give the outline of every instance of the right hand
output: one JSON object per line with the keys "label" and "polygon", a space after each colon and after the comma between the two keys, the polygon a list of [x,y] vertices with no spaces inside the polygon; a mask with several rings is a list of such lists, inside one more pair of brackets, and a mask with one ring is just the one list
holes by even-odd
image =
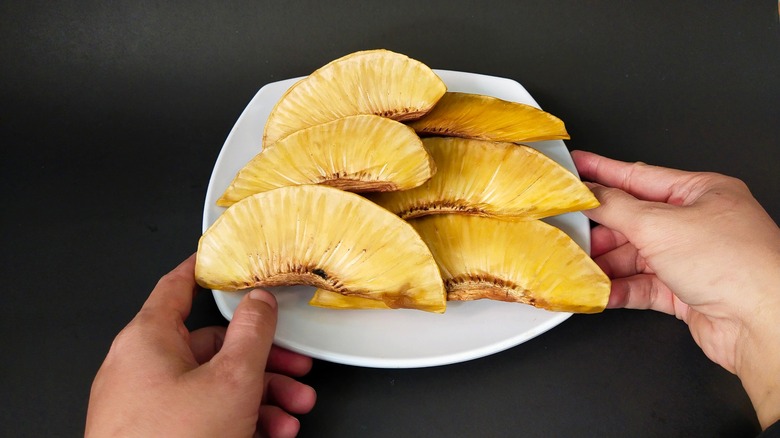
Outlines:
{"label": "right hand", "polygon": [[780,229],[754,198],[744,183],[736,179],[713,173],[695,173],[609,159],[588,152],[574,151],[572,156],[579,172],[601,203],[600,207],[583,213],[598,224],[592,231],[592,257],[612,280],[612,289],[608,307],[617,308],[651,309],[674,315],[688,324],[694,339],[709,358],[740,377],[764,428],[780,418]]}

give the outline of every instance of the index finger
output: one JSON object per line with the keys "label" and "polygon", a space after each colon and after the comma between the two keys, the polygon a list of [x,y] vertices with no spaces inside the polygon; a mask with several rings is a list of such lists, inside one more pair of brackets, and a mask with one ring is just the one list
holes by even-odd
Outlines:
{"label": "index finger", "polygon": [[670,203],[680,205],[685,201],[685,197],[692,194],[685,190],[689,185],[695,173],[644,164],[639,162],[631,163],[610,159],[593,153],[582,151],[571,151],[572,158],[579,173],[582,178],[610,187],[618,188],[642,200]]}
{"label": "index finger", "polygon": [[192,306],[193,298],[197,290],[194,276],[195,258],[195,254],[193,254],[174,269],[160,279],[141,309],[157,309],[161,308],[178,312],[181,316],[183,321],[187,319]]}

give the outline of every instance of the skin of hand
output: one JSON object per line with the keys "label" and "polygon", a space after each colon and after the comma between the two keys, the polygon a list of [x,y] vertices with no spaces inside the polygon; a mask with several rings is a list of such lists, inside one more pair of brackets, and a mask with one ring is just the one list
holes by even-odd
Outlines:
{"label": "skin of hand", "polygon": [[708,357],[739,377],[754,406],[763,429],[780,419],[780,229],[754,198],[744,183],[737,179],[718,174],[688,172],[636,163],[626,163],[575,150],[572,157],[581,176],[600,202],[601,206],[583,213],[598,224],[592,230],[592,257],[613,281],[608,308],[652,309],[674,315],[688,324],[693,338]]}
{"label": "skin of hand", "polygon": [[190,311],[197,288],[194,279],[195,256],[192,256],[160,280],[135,318],[118,334],[93,382],[87,416],[85,436],[246,437],[252,436],[293,437],[299,432],[299,421],[290,414],[305,414],[313,408],[317,396],[312,388],[289,377],[306,375],[312,365],[312,359],[271,345],[277,319],[277,302],[269,292],[256,289],[247,294],[237,307],[229,327],[209,327],[189,332],[184,323]]}

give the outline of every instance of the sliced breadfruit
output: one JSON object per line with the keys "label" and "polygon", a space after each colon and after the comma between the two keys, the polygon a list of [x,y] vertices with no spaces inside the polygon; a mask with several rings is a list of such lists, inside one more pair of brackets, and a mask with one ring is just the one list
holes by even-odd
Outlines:
{"label": "sliced breadfruit", "polygon": [[247,197],[227,209],[201,237],[198,247],[195,274],[197,282],[203,287],[225,291],[233,291],[255,287],[304,284],[344,294],[382,300],[391,308],[411,308],[440,313],[445,310],[445,294],[440,274],[429,250],[411,226],[396,216],[356,194],[325,186],[304,185],[279,188]]}
{"label": "sliced breadfruit", "polygon": [[406,219],[433,214],[445,214],[452,213],[483,216],[507,217],[524,220],[538,219],[564,213],[597,207],[599,203],[590,190],[572,173],[551,159],[531,147],[509,143],[447,137],[431,137],[422,140],[437,166],[437,173],[423,185],[409,190],[373,194],[367,195],[371,200]]}
{"label": "sliced breadfruit", "polygon": [[261,151],[240,171],[227,189],[217,201],[217,205],[229,206],[250,195],[284,186],[310,184],[324,184],[344,190],[358,192],[404,190],[419,186],[430,178],[435,172],[435,165],[419,137],[412,129],[401,123],[387,118],[371,115],[358,115],[346,117],[298,131],[282,139],[272,147]]}
{"label": "sliced breadfruit", "polygon": [[440,215],[420,218],[410,221],[431,250],[444,278],[449,301],[488,299],[524,303],[548,310],[583,313],[595,313],[604,310],[610,294],[610,280],[582,248],[560,229],[541,221],[507,221],[483,217],[456,215]]}
{"label": "sliced breadfruit", "polygon": [[282,138],[298,130],[346,116],[360,114],[373,114],[401,121],[412,120],[420,117],[431,109],[446,91],[445,83],[426,65],[407,56],[386,50],[379,49],[352,53],[329,63],[293,85],[282,97],[272,110],[266,122],[263,138],[263,147],[267,148]]}
{"label": "sliced breadfruit", "polygon": [[391,309],[384,301],[376,300],[360,297],[352,296],[348,296],[338,293],[322,289],[317,289],[309,302],[310,305],[317,307],[342,310],[362,310],[371,309],[386,310]]}
{"label": "sliced breadfruit", "polygon": [[[468,301],[482,299],[524,303],[548,310],[582,313],[597,313],[605,308],[610,292],[610,280],[584,251],[562,231],[541,221],[503,221],[495,218],[455,215],[440,215],[414,219],[410,221],[432,251],[444,279],[449,301]],[[335,309],[390,309],[383,302],[343,295],[318,289],[309,303],[314,306]]]}
{"label": "sliced breadfruit", "polygon": [[455,92],[446,92],[433,109],[421,118],[408,124],[420,134],[469,138],[507,142],[524,142],[570,138],[565,128],[563,121],[551,114],[532,106],[483,95]]}

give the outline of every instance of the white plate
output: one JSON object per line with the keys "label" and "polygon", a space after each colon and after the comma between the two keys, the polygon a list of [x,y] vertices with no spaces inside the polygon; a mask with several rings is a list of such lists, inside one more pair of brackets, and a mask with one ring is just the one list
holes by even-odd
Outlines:
{"label": "white plate", "polygon": [[[545,311],[527,305],[483,300],[471,302],[449,303],[445,314],[441,315],[412,310],[334,310],[311,307],[307,304],[314,290],[310,287],[271,288],[280,304],[275,343],[291,350],[320,359],[350,365],[384,368],[409,368],[433,366],[455,363],[486,356],[515,346],[539,335],[565,321],[571,314]],[[242,113],[229,135],[217,159],[206,194],[203,224],[204,232],[225,209],[214,204],[238,171],[260,150],[264,124],[272,108],[285,91],[300,78],[295,78],[268,84],[260,89]],[[508,79],[455,71],[435,70],[451,91],[461,91],[495,96],[503,99],[539,106],[521,84]],[[570,213],[552,218],[548,221],[566,231],[581,247],[590,249],[589,221],[580,213]],[[562,141],[545,141],[530,144],[576,174],[569,152]],[[213,295],[221,312],[229,321],[244,292],[224,292],[214,290]]]}

